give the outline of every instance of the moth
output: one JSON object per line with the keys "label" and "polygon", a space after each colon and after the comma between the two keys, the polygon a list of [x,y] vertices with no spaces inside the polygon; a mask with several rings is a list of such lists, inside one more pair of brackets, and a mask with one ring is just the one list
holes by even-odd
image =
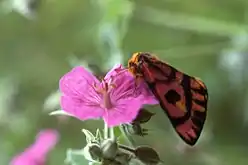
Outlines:
{"label": "moth", "polygon": [[149,53],[145,52],[139,52],[133,54],[133,56],[129,59],[128,64],[128,70],[135,76],[136,80],[143,80],[148,86],[151,91],[158,100],[161,107],[168,117],[175,130],[185,143],[192,146],[195,145],[200,136],[206,119],[207,111],[208,95],[208,91],[206,85],[199,79],[188,75],[178,70],[167,63],[160,60],[155,56]]}

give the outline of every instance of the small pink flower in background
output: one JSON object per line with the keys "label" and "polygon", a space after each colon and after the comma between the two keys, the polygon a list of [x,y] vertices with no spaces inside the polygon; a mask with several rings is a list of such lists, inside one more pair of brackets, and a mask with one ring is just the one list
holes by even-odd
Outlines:
{"label": "small pink flower in background", "polygon": [[35,142],[23,152],[20,154],[14,157],[11,162],[10,165],[45,165],[46,159],[47,154],[54,148],[58,141],[59,137],[58,131],[50,129],[46,129],[41,131],[40,131],[36,138]]}
{"label": "small pink flower in background", "polygon": [[143,104],[156,104],[158,103],[154,96],[150,93],[147,87],[142,83],[138,86],[136,86],[135,81],[131,74],[124,68],[120,65],[116,65],[113,69],[109,71],[105,77],[101,82],[92,74],[82,67],[76,67],[62,77],[60,81],[60,91],[62,92],[61,101],[61,105],[62,109],[71,115],[82,120],[101,118],[103,118],[105,122],[109,127],[118,125],[126,123],[130,123],[134,120]]}

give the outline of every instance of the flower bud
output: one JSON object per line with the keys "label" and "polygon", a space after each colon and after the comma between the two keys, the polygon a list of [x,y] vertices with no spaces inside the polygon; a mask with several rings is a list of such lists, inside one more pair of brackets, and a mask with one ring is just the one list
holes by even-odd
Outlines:
{"label": "flower bud", "polygon": [[102,153],[103,158],[110,159],[114,159],[117,154],[118,149],[118,145],[116,141],[112,139],[107,139],[103,141],[100,145],[100,146]]}
{"label": "flower bud", "polygon": [[145,164],[153,165],[157,165],[161,161],[157,152],[153,149],[149,147],[144,146],[140,146],[135,149],[135,155],[139,160]]}

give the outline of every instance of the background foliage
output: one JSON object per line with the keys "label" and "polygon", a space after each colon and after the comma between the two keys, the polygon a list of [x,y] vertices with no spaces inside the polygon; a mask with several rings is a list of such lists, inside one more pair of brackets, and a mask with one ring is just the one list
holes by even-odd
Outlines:
{"label": "background foliage", "polygon": [[41,0],[37,1],[19,0],[1,0],[0,17],[0,137],[0,156],[1,164],[8,164],[11,157],[20,152],[32,142],[35,135],[39,129],[51,127],[59,130],[61,134],[61,141],[49,157],[49,165],[63,164],[67,148],[80,148],[84,146],[85,140],[84,136],[80,129],[85,128],[91,130],[100,126],[101,122],[90,121],[82,122],[71,118],[62,123],[54,116],[48,116],[49,111],[58,109],[58,98],[57,91],[59,78],[72,67],[79,64],[89,65],[96,72],[105,72],[117,61],[125,63],[132,53],[138,51],[148,51],[154,53],[171,64],[187,73],[199,77],[205,81],[209,89],[210,96],[207,123],[199,142],[195,148],[190,149],[185,146],[173,131],[167,118],[157,106],[147,108],[157,113],[145,127],[150,129],[150,134],[145,138],[135,137],[137,144],[148,144],[157,150],[165,164],[178,165],[184,164],[197,165],[246,165],[248,160],[247,153],[248,90],[247,86],[248,76],[248,70],[246,65],[248,61],[247,51],[248,39],[247,11],[248,7],[246,0],[186,0],[158,0],[154,1],[146,0],[72,0]]}

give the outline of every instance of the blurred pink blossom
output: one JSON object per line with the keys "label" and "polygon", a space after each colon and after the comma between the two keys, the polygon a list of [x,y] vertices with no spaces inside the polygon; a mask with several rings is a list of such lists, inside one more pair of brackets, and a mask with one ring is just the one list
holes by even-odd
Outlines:
{"label": "blurred pink blossom", "polygon": [[148,89],[145,83],[141,83],[137,86],[133,77],[123,66],[119,64],[113,67],[113,69],[108,72],[102,81],[100,81],[92,74],[82,67],[76,67],[62,77],[60,81],[60,89],[62,93],[61,102],[61,106],[63,110],[77,118],[81,120],[94,119],[99,118],[103,118],[105,122],[109,127],[119,125],[125,123],[130,123],[134,120],[143,104],[157,104],[158,102],[153,95]]}
{"label": "blurred pink blossom", "polygon": [[58,141],[59,137],[58,131],[50,129],[46,129],[39,132],[34,143],[29,147],[25,149],[25,151],[18,155],[13,158],[10,164],[11,165],[45,165],[47,154],[54,148]]}

